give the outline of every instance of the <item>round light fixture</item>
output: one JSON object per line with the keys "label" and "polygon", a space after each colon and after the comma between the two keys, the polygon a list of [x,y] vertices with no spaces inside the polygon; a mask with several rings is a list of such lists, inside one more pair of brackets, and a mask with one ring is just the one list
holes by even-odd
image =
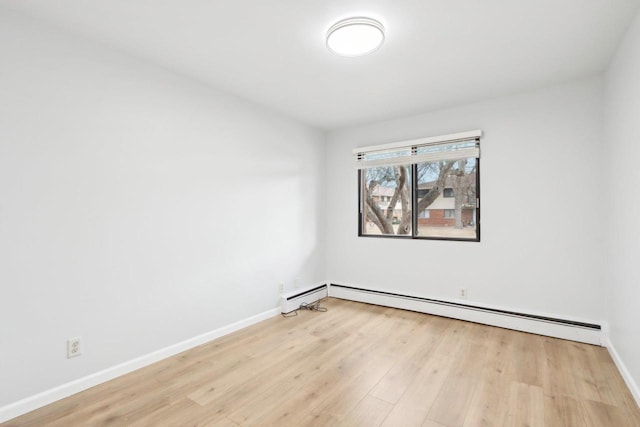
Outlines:
{"label": "round light fixture", "polygon": [[375,51],[381,46],[385,38],[384,26],[379,22],[370,18],[359,17],[342,20],[333,25],[327,32],[326,41],[329,50],[341,56],[361,56]]}

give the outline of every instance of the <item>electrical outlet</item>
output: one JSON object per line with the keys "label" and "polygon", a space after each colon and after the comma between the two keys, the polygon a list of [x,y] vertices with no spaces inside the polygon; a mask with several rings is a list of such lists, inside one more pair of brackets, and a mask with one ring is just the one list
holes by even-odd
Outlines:
{"label": "electrical outlet", "polygon": [[466,288],[460,288],[459,295],[462,298],[466,299],[467,297],[468,292]]}
{"label": "electrical outlet", "polygon": [[81,339],[80,337],[75,337],[77,338],[72,338],[67,341],[67,358],[71,358],[79,356],[82,354]]}
{"label": "electrical outlet", "polygon": [[278,289],[279,293],[283,293],[284,291],[284,282],[280,281],[282,282],[279,282]]}
{"label": "electrical outlet", "polygon": [[297,289],[299,288],[299,284],[300,280],[297,278],[295,278],[294,281],[294,288]]}

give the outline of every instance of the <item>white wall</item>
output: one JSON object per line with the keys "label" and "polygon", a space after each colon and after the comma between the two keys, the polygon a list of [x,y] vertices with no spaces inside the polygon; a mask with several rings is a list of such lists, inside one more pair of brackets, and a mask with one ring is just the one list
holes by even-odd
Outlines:
{"label": "white wall", "polygon": [[[0,407],[58,385],[276,307],[278,282],[309,284],[324,279],[320,200],[324,159],[323,134],[258,107],[100,45],[78,39],[5,10],[0,10],[0,241]],[[84,356],[66,360],[66,339],[77,336],[84,339]]]}
{"label": "white wall", "polygon": [[[601,127],[602,81],[597,77],[565,85],[431,113],[333,132],[328,136],[327,161],[330,166],[327,172],[327,277],[334,283],[359,285],[445,299],[456,299],[459,287],[468,287],[468,301],[523,310],[599,321],[603,319],[601,280],[603,271],[601,253],[603,234],[598,200],[604,190],[600,153]],[[486,133],[481,143],[481,242],[414,241],[357,237],[357,175],[352,166],[351,150],[355,147],[465,131],[481,128]]]}
{"label": "white wall", "polygon": [[605,83],[605,141],[607,150],[608,186],[608,208],[604,216],[608,239],[607,262],[608,267],[603,285],[607,294],[607,316],[610,322],[610,338],[620,357],[635,382],[636,399],[640,400],[640,316],[640,271],[639,267],[640,241],[640,135],[639,119],[640,115],[640,63],[640,14],[637,14],[607,72]]}

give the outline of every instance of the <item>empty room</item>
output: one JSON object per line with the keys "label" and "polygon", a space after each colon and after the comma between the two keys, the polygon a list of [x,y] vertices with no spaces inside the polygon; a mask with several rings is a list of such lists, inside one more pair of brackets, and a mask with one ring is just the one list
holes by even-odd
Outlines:
{"label": "empty room", "polygon": [[465,426],[640,426],[640,0],[443,1],[223,0],[0,0],[0,426]]}

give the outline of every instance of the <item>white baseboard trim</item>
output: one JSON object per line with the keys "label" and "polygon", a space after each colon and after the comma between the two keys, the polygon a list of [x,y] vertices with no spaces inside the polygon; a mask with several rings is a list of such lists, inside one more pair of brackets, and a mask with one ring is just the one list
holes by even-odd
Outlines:
{"label": "white baseboard trim", "polygon": [[631,392],[637,404],[640,408],[640,388],[633,378],[630,373],[614,346],[609,337],[607,337],[605,345],[609,352],[614,362],[622,376],[627,386]]}
{"label": "white baseboard trim", "polygon": [[64,384],[10,404],[0,408],[0,423],[4,422],[54,402],[133,371],[149,365],[218,338],[280,314],[280,308],[275,308],[205,333],[131,360]]}
{"label": "white baseboard trim", "polygon": [[517,310],[485,306],[467,301],[447,301],[408,295],[403,295],[385,290],[344,285],[330,284],[329,295],[333,297],[425,313],[531,333],[598,345],[604,345],[603,336],[600,323],[588,322],[569,319],[565,317],[551,317],[547,314],[517,312]]}

